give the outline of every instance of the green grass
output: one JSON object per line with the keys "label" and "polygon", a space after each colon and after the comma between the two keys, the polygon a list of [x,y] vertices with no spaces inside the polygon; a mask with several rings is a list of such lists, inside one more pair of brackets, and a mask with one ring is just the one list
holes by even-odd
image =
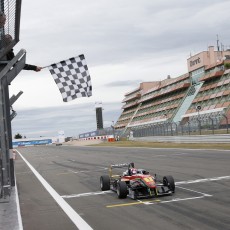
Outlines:
{"label": "green grass", "polygon": [[122,141],[112,142],[104,142],[93,146],[105,146],[124,147],[138,147],[157,148],[179,148],[198,149],[215,149],[230,150],[230,143],[205,143],[181,143],[161,142],[154,142],[134,141],[130,141],[120,140]]}

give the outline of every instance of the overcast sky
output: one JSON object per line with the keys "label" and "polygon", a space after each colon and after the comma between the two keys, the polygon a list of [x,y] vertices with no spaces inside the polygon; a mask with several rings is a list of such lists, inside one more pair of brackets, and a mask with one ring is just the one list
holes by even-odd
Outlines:
{"label": "overcast sky", "polygon": [[61,95],[48,69],[44,69],[40,72],[22,71],[10,85],[10,94],[17,94],[20,90],[24,92],[14,105],[18,115],[13,119],[13,134],[18,132],[29,137],[49,135],[56,135],[60,129],[65,131],[66,136],[76,135],[83,132],[96,130],[94,102],[102,102],[104,108],[103,115],[106,127],[112,120],[116,121],[121,113],[122,101],[126,92],[138,87],[140,82],[147,81],[163,80],[169,75],[177,77],[187,72],[187,65],[186,61],[190,54],[195,54],[204,50],[211,45],[216,46],[217,33],[220,41],[225,47],[230,45],[229,15],[230,0],[195,0],[191,1],[177,0],[96,0],[86,0],[82,1],[76,0],[41,0],[37,1],[23,0],[21,15],[20,41],[15,48],[15,53],[24,48],[27,52],[27,63],[42,66],[46,66],[84,53],[91,77],[93,89],[93,96],[89,98],[79,98],[67,103],[63,102]]}

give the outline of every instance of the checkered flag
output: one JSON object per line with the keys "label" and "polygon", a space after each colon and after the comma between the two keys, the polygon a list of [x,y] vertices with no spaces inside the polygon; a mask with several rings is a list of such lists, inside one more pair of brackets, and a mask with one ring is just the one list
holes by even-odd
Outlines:
{"label": "checkered flag", "polygon": [[62,96],[64,102],[67,102],[75,99],[81,97],[88,97],[92,96],[92,90],[91,79],[88,70],[84,55],[83,54],[76,57],[71,58],[67,60],[48,66],[48,68],[56,83]]}

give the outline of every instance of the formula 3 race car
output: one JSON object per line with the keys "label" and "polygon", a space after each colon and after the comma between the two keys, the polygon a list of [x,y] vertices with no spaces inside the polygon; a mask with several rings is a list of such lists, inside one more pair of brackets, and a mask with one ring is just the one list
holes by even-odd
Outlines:
{"label": "formula 3 race car", "polygon": [[[100,186],[102,191],[111,190],[117,193],[119,199],[125,198],[128,196],[133,199],[148,198],[157,197],[163,195],[169,195],[175,193],[175,185],[174,180],[172,176],[164,176],[162,180],[158,180],[156,175],[152,176],[149,172],[143,169],[138,169],[134,168],[134,163],[127,163],[123,164],[115,164],[110,166],[109,171],[109,175],[102,175],[100,178]],[[113,171],[115,168],[118,169],[127,168],[122,174],[113,174]]]}

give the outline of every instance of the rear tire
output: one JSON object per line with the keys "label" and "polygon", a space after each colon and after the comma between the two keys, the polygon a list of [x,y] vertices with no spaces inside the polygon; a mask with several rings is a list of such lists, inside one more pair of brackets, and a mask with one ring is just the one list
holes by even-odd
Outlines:
{"label": "rear tire", "polygon": [[163,179],[163,185],[168,187],[174,194],[175,190],[175,183],[173,177],[169,175],[170,176],[165,176]]}
{"label": "rear tire", "polygon": [[128,194],[126,182],[122,181],[119,181],[117,185],[117,192],[118,198],[123,199],[127,197],[127,192]]}
{"label": "rear tire", "polygon": [[154,191],[155,197],[158,197],[158,192],[157,188],[154,188]]}
{"label": "rear tire", "polygon": [[102,191],[105,191],[110,190],[110,177],[108,175],[104,175],[100,177],[100,186]]}

